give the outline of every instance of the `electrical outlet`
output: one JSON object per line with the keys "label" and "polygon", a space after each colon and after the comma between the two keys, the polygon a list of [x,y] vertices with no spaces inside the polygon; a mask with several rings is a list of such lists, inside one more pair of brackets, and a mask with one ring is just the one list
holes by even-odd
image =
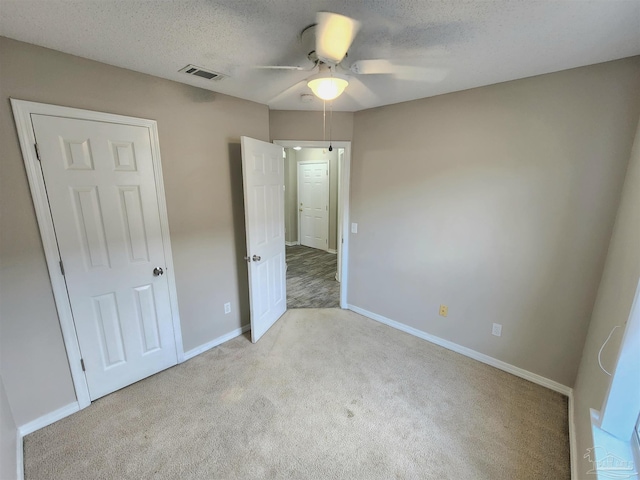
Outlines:
{"label": "electrical outlet", "polygon": [[448,313],[448,306],[444,305],[440,305],[439,311],[439,315],[445,317],[447,317]]}
{"label": "electrical outlet", "polygon": [[492,335],[500,337],[502,332],[502,326],[501,324],[493,323],[492,328]]}
{"label": "electrical outlet", "polygon": [[356,234],[357,234],[358,230],[358,224],[356,223],[352,223],[351,226],[351,233]]}
{"label": "electrical outlet", "polygon": [[224,310],[225,314],[229,314],[231,311],[231,304],[229,303],[225,303],[224,306]]}

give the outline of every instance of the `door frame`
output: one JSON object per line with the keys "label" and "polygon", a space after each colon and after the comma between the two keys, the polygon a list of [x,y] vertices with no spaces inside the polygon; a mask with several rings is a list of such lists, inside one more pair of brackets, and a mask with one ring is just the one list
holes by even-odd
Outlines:
{"label": "door frame", "polygon": [[344,148],[343,162],[339,162],[338,167],[338,177],[339,181],[338,190],[338,241],[337,248],[339,276],[341,281],[340,284],[340,307],[343,309],[348,309],[348,290],[349,244],[350,198],[350,179],[351,157],[351,141],[332,141],[334,142],[314,140],[308,141],[284,140],[273,140],[273,143],[277,144],[285,148],[292,148],[298,146],[305,148],[327,148],[331,145],[334,148]]}
{"label": "door frame", "polygon": [[304,160],[306,161],[296,162],[297,188],[296,196],[297,202],[296,208],[298,208],[298,243],[302,246],[301,226],[299,206],[300,202],[300,165],[324,164],[326,167],[327,175],[326,186],[324,194],[327,204],[325,228],[327,241],[325,251],[329,252],[328,240],[329,234],[329,211],[328,209],[330,193],[330,162],[327,160]]}
{"label": "door frame", "polygon": [[162,173],[157,122],[152,120],[15,99],[10,98],[22,153],[38,224],[54,298],[77,400],[81,410],[91,403],[86,377],[81,365],[81,355],[65,281],[60,269],[60,259],[54,227],[36,145],[35,134],[30,115],[35,114],[126,125],[146,127],[149,131],[162,238],[164,251],[175,342],[178,363],[184,362],[184,354],[170,239],[163,178]]}

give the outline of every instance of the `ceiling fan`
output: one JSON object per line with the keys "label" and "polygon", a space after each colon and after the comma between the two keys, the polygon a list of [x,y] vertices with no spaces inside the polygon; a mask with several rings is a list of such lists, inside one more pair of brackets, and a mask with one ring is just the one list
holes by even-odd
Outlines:
{"label": "ceiling fan", "polygon": [[438,69],[428,69],[421,67],[398,65],[389,60],[380,59],[362,60],[356,61],[349,65],[345,65],[348,51],[360,28],[361,24],[356,20],[340,14],[328,12],[317,12],[316,17],[316,23],[304,29],[301,34],[301,39],[307,50],[308,66],[264,66],[258,68],[284,70],[299,70],[317,72],[306,79],[288,88],[273,99],[277,99],[296,87],[301,83],[305,82],[316,96],[322,100],[329,101],[339,97],[348,85],[350,81],[354,81],[354,75],[378,74],[391,74],[403,79],[434,81],[441,80]]}

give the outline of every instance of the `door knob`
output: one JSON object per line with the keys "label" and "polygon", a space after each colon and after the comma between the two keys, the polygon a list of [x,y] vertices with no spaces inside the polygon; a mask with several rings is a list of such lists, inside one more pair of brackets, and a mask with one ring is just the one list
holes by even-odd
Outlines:
{"label": "door knob", "polygon": [[155,276],[159,276],[163,275],[164,271],[162,267],[156,267],[155,269],[154,267],[153,274]]}
{"label": "door knob", "polygon": [[249,262],[251,261],[251,257],[247,256],[246,256],[242,258],[244,258],[244,261],[245,259],[248,263]]}
{"label": "door knob", "polygon": [[253,255],[252,259],[256,262],[261,260],[261,257],[257,255]]}

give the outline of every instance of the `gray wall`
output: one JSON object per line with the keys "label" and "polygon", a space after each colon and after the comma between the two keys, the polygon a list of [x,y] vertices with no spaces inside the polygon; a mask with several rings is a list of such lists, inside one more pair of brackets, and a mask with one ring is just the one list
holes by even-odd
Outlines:
{"label": "gray wall", "polygon": [[[590,408],[601,410],[611,379],[598,366],[598,351],[615,325],[624,326],[628,320],[640,276],[640,124],[636,132],[635,141],[622,194],[622,198],[609,248],[604,271],[593,311],[574,390],[574,420],[576,428],[577,452],[579,471],[577,478],[587,478],[586,472],[593,466],[583,458],[587,448],[593,447],[590,417]],[[618,328],[614,333],[602,354],[602,361],[609,371],[614,368],[621,345],[624,328]]]}
{"label": "gray wall", "polygon": [[338,148],[330,152],[326,149],[320,148],[306,148],[296,151],[291,148],[286,148],[287,158],[285,164],[285,178],[287,193],[285,199],[285,217],[286,241],[293,242],[298,242],[298,220],[297,187],[298,183],[297,174],[297,163],[303,161],[329,161],[329,228],[328,249],[337,250],[338,196]]}
{"label": "gray wall", "polygon": [[[354,123],[351,198],[351,221],[359,223],[358,233],[351,236],[350,255],[349,303],[572,387],[574,382],[609,241],[640,110],[640,57],[627,59],[500,84],[356,113]],[[492,322],[504,325],[501,338],[490,335]],[[438,317],[439,303],[449,305],[449,317]]]}
{"label": "gray wall", "polygon": [[[322,112],[314,111],[270,111],[269,115],[270,135],[272,140],[323,140],[323,116]],[[353,139],[354,119],[354,114],[351,112],[333,112],[332,140],[339,141],[349,141]],[[327,123],[326,134],[326,140],[329,141],[329,125]],[[327,114],[327,122],[329,117]]]}
{"label": "gray wall", "polygon": [[0,479],[10,479],[16,477],[17,467],[17,429],[10,409],[1,375],[0,377]]}
{"label": "gray wall", "polygon": [[[1,235],[0,252],[0,302],[2,306],[1,358],[6,392],[17,424],[21,425],[75,401],[75,397],[22,158],[8,97],[153,119],[158,122],[164,178],[184,345],[186,352],[248,323],[248,293],[246,265],[242,259],[245,247],[239,136],[244,135],[269,141],[269,112],[266,106],[115,67],[0,37],[0,143],[2,147],[0,182]],[[232,302],[232,314],[224,315],[224,302]]]}

